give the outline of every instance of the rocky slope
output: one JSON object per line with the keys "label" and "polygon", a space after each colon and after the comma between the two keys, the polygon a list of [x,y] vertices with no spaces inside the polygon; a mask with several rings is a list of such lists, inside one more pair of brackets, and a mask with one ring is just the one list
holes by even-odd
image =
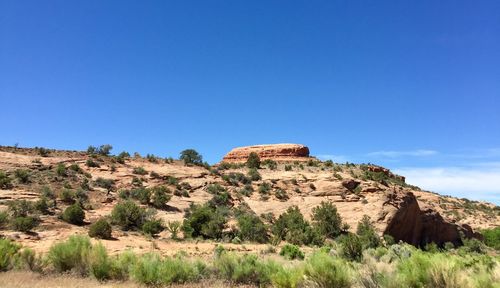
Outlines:
{"label": "rocky slope", "polygon": [[[116,157],[93,155],[77,151],[50,151],[41,153],[39,149],[24,149],[9,147],[0,147],[0,168],[12,181],[11,187],[0,187],[0,210],[6,209],[8,202],[19,198],[34,201],[40,198],[43,187],[49,187],[58,194],[65,188],[76,189],[88,183],[90,204],[86,212],[86,222],[91,223],[103,216],[109,215],[114,205],[120,201],[119,191],[133,187],[140,181],[146,187],[162,185],[173,191],[172,199],[168,203],[168,209],[158,211],[158,217],[165,221],[182,220],[186,208],[193,203],[204,203],[213,197],[206,189],[209,184],[218,183],[230,191],[233,205],[245,204],[258,215],[270,213],[277,217],[292,205],[297,205],[306,218],[310,218],[312,209],[324,201],[330,201],[334,203],[343,219],[354,231],[363,214],[370,216],[379,233],[392,235],[396,240],[402,240],[415,245],[422,245],[429,242],[459,242],[460,231],[469,237],[480,228],[496,227],[500,224],[499,207],[490,204],[443,196],[421,190],[404,182],[404,178],[371,165],[338,164],[318,161],[309,157],[303,148],[299,154],[288,153],[291,158],[308,158],[308,162],[280,162],[284,153],[269,155],[261,158],[279,160],[276,167],[263,166],[258,170],[262,179],[248,183],[255,192],[247,194],[241,194],[244,184],[228,180],[235,173],[247,174],[249,169],[240,164],[220,165],[214,167],[188,166],[179,161],[168,161],[154,157],[127,157],[120,163]],[[169,232],[165,231],[153,242],[137,232],[126,232],[115,229],[112,236],[116,239],[102,241],[110,251],[119,251],[127,249],[142,251],[157,249],[164,253],[173,254],[180,249],[193,254],[212,254],[213,243],[176,242],[169,239]],[[41,216],[42,224],[29,234],[12,231],[4,227],[0,234],[15,239],[37,250],[46,251],[54,241],[62,240],[73,234],[86,234],[89,227],[71,225],[60,220],[58,216],[67,205],[58,200],[52,215]],[[29,179],[25,182],[15,177],[18,169],[29,171]],[[110,191],[100,187],[98,178],[111,180],[113,184]],[[271,187],[267,194],[258,193],[258,189],[265,182]],[[241,152],[238,157],[224,158],[237,162],[244,162],[245,158]],[[68,171],[63,175],[58,174],[57,170],[62,162]],[[247,244],[243,249],[258,250],[259,244]],[[286,151],[279,147],[265,147],[265,151]],[[88,160],[98,163],[97,167],[89,167]],[[137,167],[141,167],[148,173],[137,173]]]}

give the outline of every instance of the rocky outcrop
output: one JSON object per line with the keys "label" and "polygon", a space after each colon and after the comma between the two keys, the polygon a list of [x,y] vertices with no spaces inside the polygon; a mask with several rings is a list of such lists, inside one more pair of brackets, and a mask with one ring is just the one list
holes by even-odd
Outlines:
{"label": "rocky outcrop", "polygon": [[271,159],[277,161],[306,161],[310,159],[309,154],[309,148],[303,145],[295,144],[272,144],[268,145],[258,145],[242,147],[235,148],[225,155],[222,161],[232,163],[237,163],[246,162],[251,152],[255,152],[261,160]]}
{"label": "rocky outcrop", "polygon": [[382,214],[382,219],[387,225],[383,234],[391,235],[397,241],[403,241],[413,245],[422,247],[429,243],[433,242],[438,245],[442,245],[448,241],[456,245],[462,245],[461,236],[468,238],[477,237],[469,226],[462,226],[445,221],[439,213],[430,209],[422,211],[419,206],[416,198],[411,192],[393,191],[387,195],[387,199],[384,205],[385,210]]}
{"label": "rocky outcrop", "polygon": [[397,175],[393,173],[388,169],[380,166],[374,165],[369,165],[366,170],[377,173],[382,173],[391,178],[399,179],[400,181],[405,182],[405,180],[406,180],[404,176]]}

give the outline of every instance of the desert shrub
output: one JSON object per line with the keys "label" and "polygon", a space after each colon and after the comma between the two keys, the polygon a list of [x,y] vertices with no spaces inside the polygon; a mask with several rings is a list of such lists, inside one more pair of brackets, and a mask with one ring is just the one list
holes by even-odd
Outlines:
{"label": "desert shrub", "polygon": [[32,249],[28,248],[24,248],[18,253],[16,261],[16,268],[19,269],[31,271],[36,272],[42,272],[45,265],[45,261],[41,255],[37,255]]}
{"label": "desert shrub", "polygon": [[484,243],[488,246],[493,248],[497,250],[500,250],[500,227],[494,227],[496,228],[482,230],[481,232],[484,238]]}
{"label": "desert shrub", "polygon": [[299,245],[311,245],[309,244],[317,245],[321,245],[324,240],[318,230],[310,226],[310,225],[305,219],[297,206],[292,206],[287,209],[287,211],[279,216],[272,226],[272,232],[278,239],[287,241],[292,244]]}
{"label": "desert shrub", "polygon": [[154,179],[160,179],[161,177],[162,176],[158,173],[154,171],[151,171],[150,173],[150,177]]}
{"label": "desert shrub", "polygon": [[17,217],[12,217],[11,222],[12,229],[17,231],[24,232],[28,232],[30,231],[37,226],[38,226],[38,219],[35,218],[31,216],[21,216]]}
{"label": "desert shrub", "polygon": [[259,157],[257,153],[253,152],[251,152],[246,162],[247,167],[251,169],[259,169],[260,167],[261,162]]}
{"label": "desert shrub", "polygon": [[345,258],[346,259],[354,261],[361,261],[362,257],[363,249],[362,243],[360,239],[356,234],[348,233],[349,234],[343,236],[340,238],[341,250],[341,256]]}
{"label": "desert shrub", "polygon": [[463,246],[459,248],[459,252],[463,254],[473,253],[477,253],[482,254],[486,252],[485,246],[480,240],[473,238],[468,239],[464,238],[463,240],[462,238]]}
{"label": "desert shrub", "polygon": [[134,167],[132,172],[133,174],[142,175],[146,175],[148,172],[142,167]]}
{"label": "desert shrub", "polygon": [[30,171],[25,169],[16,169],[14,172],[15,177],[17,178],[20,183],[26,184],[30,182]]}
{"label": "desert shrub", "polygon": [[167,202],[171,200],[170,190],[167,188],[163,186],[157,186],[152,188],[151,189],[151,202],[150,204],[154,207],[160,209],[166,209],[167,207]]}
{"label": "desert shrub", "polygon": [[50,155],[50,150],[43,147],[35,147],[35,149],[40,156],[43,157],[48,157],[49,153]]}
{"label": "desert shrub", "polygon": [[82,189],[83,188],[77,188],[74,195],[76,201],[81,205],[88,202],[89,196],[88,197],[88,192]]}
{"label": "desert shrub", "polygon": [[239,194],[249,197],[253,192],[254,191],[252,185],[248,184],[246,185],[242,188],[237,191]]}
{"label": "desert shrub", "polygon": [[70,165],[69,168],[71,170],[78,173],[81,172],[82,172],[82,170],[78,164],[74,163]]}
{"label": "desert shrub", "polygon": [[285,171],[291,171],[292,169],[292,165],[285,165]]}
{"label": "desert shrub", "polygon": [[240,238],[246,241],[249,241],[261,243],[266,243],[268,239],[267,230],[266,226],[258,216],[248,213],[244,213],[237,217],[238,229],[238,234]]}
{"label": "desert shrub", "polygon": [[84,223],[85,213],[81,206],[77,203],[75,203],[65,209],[62,215],[62,219],[66,222],[76,225],[83,225]]}
{"label": "desert shrub", "polygon": [[359,237],[361,241],[362,245],[364,249],[371,248],[375,248],[381,245],[380,237],[377,234],[373,225],[371,222],[370,217],[366,216],[365,214],[358,224],[357,228],[356,233]]}
{"label": "desert shrub", "polygon": [[249,179],[252,181],[258,181],[262,179],[260,174],[256,168],[251,168],[250,170],[249,168],[248,175],[247,173]]}
{"label": "desert shrub", "polygon": [[275,194],[276,198],[280,200],[281,201],[285,201],[289,199],[288,194],[282,189],[276,189]]}
{"label": "desert shrub", "polygon": [[213,195],[212,199],[207,203],[210,207],[214,208],[214,209],[218,207],[229,207],[231,204],[231,198],[230,194],[226,191],[218,193],[214,195]]}
{"label": "desert shrub", "polygon": [[132,277],[138,282],[147,285],[160,285],[161,283],[160,277],[161,259],[159,255],[150,253],[144,255],[137,260],[131,271]]}
{"label": "desert shrub", "polygon": [[300,259],[300,260],[304,259],[304,254],[297,245],[285,244],[282,248],[279,254],[285,258],[289,260]]}
{"label": "desert shrub", "polygon": [[13,217],[25,217],[34,213],[35,211],[32,202],[25,200],[12,200],[14,201],[10,201],[7,203],[8,209],[9,214]]}
{"label": "desert shrub", "polygon": [[100,167],[100,164],[92,159],[87,159],[86,164],[86,166],[90,168],[94,167],[96,168]]}
{"label": "desert shrub", "polygon": [[56,168],[56,173],[57,175],[62,177],[67,176],[66,166],[62,163],[59,163]]}
{"label": "desert shrub", "polygon": [[227,192],[227,190],[219,184],[215,183],[217,184],[211,184],[207,186],[206,191],[211,194],[217,194],[225,192]]}
{"label": "desert shrub", "polygon": [[166,227],[167,229],[171,234],[171,238],[175,240],[178,239],[178,233],[182,225],[183,224],[179,221],[170,221],[168,222]]}
{"label": "desert shrub", "polygon": [[273,287],[282,288],[294,288],[299,287],[304,280],[302,267],[296,267],[286,268],[282,267],[276,271],[271,276],[271,280]]}
{"label": "desert shrub", "polygon": [[227,182],[229,184],[234,186],[238,186],[239,183],[246,184],[252,183],[251,182],[251,180],[244,175],[244,174],[236,172],[232,172],[222,176],[223,180]]}
{"label": "desert shrub", "polygon": [[113,263],[108,254],[104,246],[100,242],[96,245],[92,246],[89,252],[85,255],[84,255],[88,271],[93,277],[100,281],[112,278]]}
{"label": "desert shrub", "polygon": [[44,215],[50,214],[49,207],[49,202],[47,198],[42,196],[39,200],[36,201],[33,205],[34,210],[35,210]]}
{"label": "desert shrub", "polygon": [[103,144],[105,145],[102,145],[94,151],[97,153],[104,156],[108,156],[113,148],[112,146],[108,144]]}
{"label": "desert shrub", "polygon": [[332,239],[340,235],[341,231],[342,220],[335,206],[330,202],[322,201],[319,206],[312,208],[312,214],[313,226],[318,229],[320,234]]}
{"label": "desert shrub", "polygon": [[56,198],[56,196],[54,192],[47,186],[43,186],[41,189],[41,196],[47,199],[51,199],[52,200]]}
{"label": "desert shrub", "polygon": [[279,266],[273,262],[268,261],[266,262],[259,260],[256,255],[247,254],[240,256],[231,253],[223,252],[214,262],[214,267],[218,275],[219,275],[224,279],[237,283],[251,284],[262,287],[263,287],[271,283],[271,276],[274,272],[279,270]]}
{"label": "desert shrub", "polygon": [[157,157],[153,154],[147,154],[146,157],[147,160],[152,163],[158,163],[158,157]]}
{"label": "desert shrub", "polygon": [[104,239],[111,239],[112,235],[112,228],[111,226],[106,219],[102,218],[97,221],[91,225],[90,224],[88,235],[93,238]]}
{"label": "desert shrub", "polygon": [[0,211],[0,228],[3,228],[7,226],[9,220],[9,216],[7,212],[8,211]]}
{"label": "desert shrub", "polygon": [[125,201],[120,203],[116,204],[111,213],[111,219],[113,223],[119,226],[124,230],[131,230],[141,228],[144,222],[146,217],[146,213],[144,209],[138,206],[132,201]]}
{"label": "desert shrub", "polygon": [[12,188],[12,183],[11,179],[4,171],[0,171],[0,189],[8,189]]}
{"label": "desert shrub", "polygon": [[6,271],[10,269],[14,266],[17,254],[20,248],[20,245],[15,243],[15,242],[5,239],[0,238],[0,271]]}
{"label": "desert shrub", "polygon": [[95,180],[95,184],[99,187],[106,189],[108,192],[112,190],[114,186],[114,180],[112,179],[107,179],[105,178],[99,177]]}
{"label": "desert shrub", "polygon": [[75,201],[75,192],[72,190],[70,189],[64,188],[60,191],[59,196],[60,200],[65,203],[68,204],[73,204]]}
{"label": "desert shrub", "polygon": [[158,234],[164,230],[164,229],[163,225],[161,221],[157,219],[151,219],[153,220],[149,220],[145,221],[142,227],[142,232],[147,235],[152,236],[154,236]]}
{"label": "desert shrub", "polygon": [[277,168],[277,162],[273,160],[269,159],[267,159],[263,161],[262,160],[261,164],[266,166],[271,170],[276,170]]}
{"label": "desert shrub", "polygon": [[140,188],[133,189],[129,191],[130,195],[132,198],[137,200],[142,204],[147,205],[150,203],[151,199],[151,190],[144,187],[138,187]]}
{"label": "desert shrub", "polygon": [[258,187],[258,192],[261,194],[268,195],[271,190],[271,184],[268,183],[268,182],[265,182],[261,183]]}
{"label": "desert shrub", "polygon": [[180,158],[179,159],[183,161],[186,165],[194,164],[195,165],[201,165],[203,161],[202,159],[202,155],[199,154],[196,150],[192,149],[185,149],[187,150],[183,150],[180,154]]}
{"label": "desert shrub", "polygon": [[192,204],[186,213],[182,228],[183,232],[186,237],[200,237],[212,239],[218,239],[222,238],[223,232],[227,221],[226,216],[222,213],[220,209],[216,209],[207,205],[200,205]]}
{"label": "desert shrub", "polygon": [[314,287],[320,287],[324,288],[331,287],[341,288],[346,287],[351,287],[353,281],[352,278],[352,272],[347,263],[341,259],[332,257],[325,253],[314,253],[306,262],[304,273],[308,279],[313,283]]}
{"label": "desert shrub", "polygon": [[62,272],[74,270],[84,276],[87,272],[87,262],[86,256],[89,252],[92,246],[88,237],[82,236],[78,236],[74,235],[69,237],[68,241],[57,243],[51,247],[48,253],[48,257],[49,261],[57,272]]}

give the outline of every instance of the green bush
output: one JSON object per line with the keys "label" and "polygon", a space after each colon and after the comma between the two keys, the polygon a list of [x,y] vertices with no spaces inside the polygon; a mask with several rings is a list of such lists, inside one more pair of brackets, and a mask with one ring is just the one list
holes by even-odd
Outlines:
{"label": "green bush", "polygon": [[374,227],[370,219],[371,218],[366,215],[364,215],[360,222],[358,224],[356,233],[359,237],[361,241],[362,245],[364,249],[371,248],[375,248],[381,245],[381,242],[380,238],[376,232]]}
{"label": "green bush", "polygon": [[304,254],[297,245],[285,244],[282,248],[279,254],[285,258],[289,260],[299,259],[302,260],[304,259]]}
{"label": "green bush", "polygon": [[251,169],[259,169],[260,167],[261,162],[259,157],[257,153],[253,152],[251,152],[246,162],[247,167]]}
{"label": "green bush", "polygon": [[341,259],[332,257],[325,253],[314,253],[306,262],[304,273],[309,280],[314,283],[314,287],[320,287],[324,288],[331,287],[340,288],[347,287],[351,287],[353,283],[352,272],[347,263]]}
{"label": "green bush", "polygon": [[267,229],[265,225],[259,217],[255,215],[249,213],[245,213],[237,217],[238,229],[239,230],[238,234],[240,238],[246,241],[258,242],[259,243],[267,243],[268,239]]}
{"label": "green bush", "polygon": [[19,216],[21,217],[16,217],[12,218],[11,223],[12,229],[17,231],[24,232],[28,232],[30,231],[37,226],[38,226],[38,221],[36,218],[29,216],[25,216],[27,217]]}
{"label": "green bush", "polygon": [[332,239],[340,235],[341,231],[342,220],[335,206],[330,202],[322,201],[319,206],[312,208],[312,214],[313,226],[319,230],[320,234]]}
{"label": "green bush", "polygon": [[158,234],[162,231],[165,230],[161,221],[156,219],[145,221],[142,227],[142,229],[143,233],[150,236],[154,236]]}
{"label": "green bush", "polygon": [[95,161],[91,159],[87,159],[86,164],[86,166],[90,168],[94,167],[96,168],[100,167],[100,164]]}
{"label": "green bush", "polygon": [[356,234],[348,233],[348,234],[344,236],[340,239],[341,247],[341,256],[349,260],[361,262],[363,249],[362,243],[360,239]]}
{"label": "green bush", "polygon": [[92,246],[89,252],[82,256],[86,258],[85,260],[87,268],[90,274],[91,275],[98,280],[101,281],[111,278],[113,273],[113,263],[108,254],[104,246],[100,242],[96,245]]}
{"label": "green bush", "polygon": [[258,187],[258,191],[259,193],[264,195],[269,194],[269,193],[271,190],[271,186],[268,182],[265,182],[261,183]]}
{"label": "green bush", "polygon": [[16,243],[9,240],[0,238],[0,271],[6,271],[10,269],[14,266],[16,258],[17,255],[16,255],[20,248],[20,245],[16,244]]}
{"label": "green bush", "polygon": [[76,203],[65,209],[62,215],[62,218],[65,222],[76,225],[83,225],[84,223],[85,213],[80,204]]}
{"label": "green bush", "polygon": [[28,248],[24,248],[18,253],[16,261],[16,268],[35,272],[43,272],[43,268],[44,268],[46,263],[41,255],[37,255],[32,249]]}
{"label": "green bush", "polygon": [[220,209],[216,209],[208,205],[200,205],[192,204],[186,213],[182,228],[183,232],[186,237],[202,237],[208,239],[222,239],[223,231],[226,226],[227,219]]}
{"label": "green bush", "polygon": [[292,206],[287,209],[287,211],[279,216],[272,226],[272,232],[278,239],[287,241],[292,244],[299,245],[322,245],[324,239],[317,229],[313,228],[305,219],[297,206]]}
{"label": "green bush", "polygon": [[262,160],[261,164],[266,166],[271,170],[276,170],[277,168],[277,162],[274,162],[276,161],[269,159],[267,159],[263,161]]}
{"label": "green bush", "polygon": [[62,177],[67,176],[66,166],[62,163],[59,163],[56,168],[56,171],[57,175]]}
{"label": "green bush", "polygon": [[183,150],[180,154],[180,160],[184,161],[185,164],[188,165],[192,164],[197,165],[201,165],[203,161],[202,155],[199,154],[196,150],[192,149],[185,149],[187,150]]}
{"label": "green bush", "polygon": [[129,230],[140,229],[146,219],[146,213],[144,209],[138,206],[132,201],[126,201],[116,204],[111,213],[111,222],[119,226],[124,230]]}
{"label": "green bush", "polygon": [[12,187],[12,183],[11,179],[4,171],[0,171],[0,189],[11,189]]}
{"label": "green bush", "polygon": [[178,233],[182,225],[183,224],[179,221],[169,221],[166,226],[167,230],[171,233],[171,238],[175,240],[178,239]]}
{"label": "green bush", "polygon": [[287,192],[282,189],[276,189],[275,194],[276,198],[281,201],[285,201],[289,199]]}
{"label": "green bush", "polygon": [[45,197],[41,197],[40,199],[36,201],[33,205],[33,208],[40,213],[44,215],[50,214],[49,207],[49,202],[47,198]]}
{"label": "green bush", "polygon": [[142,167],[135,167],[132,172],[134,173],[132,174],[142,175],[146,175],[148,172]]}
{"label": "green bush", "polygon": [[63,188],[60,193],[59,197],[61,201],[67,204],[73,204],[75,201],[76,196],[74,191],[70,189],[64,188]]}
{"label": "green bush", "polygon": [[87,275],[87,261],[86,256],[89,252],[92,246],[88,237],[74,235],[69,237],[67,241],[58,243],[52,246],[49,251],[48,256],[49,261],[57,272],[62,272],[74,270],[82,275]]}
{"label": "green bush", "polygon": [[102,218],[97,221],[91,225],[90,224],[88,235],[93,238],[106,239],[111,239],[112,235],[112,228],[111,226],[106,219]]}
{"label": "green bush", "polygon": [[496,228],[482,230],[481,232],[484,238],[484,243],[488,246],[497,250],[500,250],[500,227],[496,227]]}
{"label": "green bush", "polygon": [[223,252],[216,259],[214,263],[214,267],[218,275],[227,280],[235,283],[252,284],[261,287],[263,287],[271,283],[271,275],[279,270],[279,266],[273,262],[268,261],[264,262],[258,259],[259,258],[255,255],[246,254],[241,257],[231,253]]}
{"label": "green bush", "polygon": [[30,182],[30,171],[25,169],[18,169],[14,171],[15,178],[16,177],[19,181],[21,183],[26,184]]}
{"label": "green bush", "polygon": [[8,223],[9,219],[9,216],[7,212],[5,211],[0,211],[0,229],[6,227]]}
{"label": "green bush", "polygon": [[7,202],[9,214],[14,218],[19,217],[26,217],[34,213],[35,211],[34,206],[31,201],[23,200],[15,200]]}
{"label": "green bush", "polygon": [[168,201],[170,201],[172,196],[169,194],[171,193],[169,189],[163,186],[157,186],[152,188],[151,189],[151,205],[156,208],[161,209],[166,209],[168,205],[167,204]]}
{"label": "green bush", "polygon": [[112,179],[107,179],[100,177],[99,177],[95,180],[95,184],[99,187],[106,189],[108,192],[112,190],[114,186],[114,182],[116,182]]}

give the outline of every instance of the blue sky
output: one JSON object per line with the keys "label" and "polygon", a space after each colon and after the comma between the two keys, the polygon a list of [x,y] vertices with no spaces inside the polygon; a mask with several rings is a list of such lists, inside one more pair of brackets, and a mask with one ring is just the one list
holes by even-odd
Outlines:
{"label": "blue sky", "polygon": [[285,142],[307,144],[315,156],[345,161],[378,163],[407,175],[408,182],[445,194],[500,202],[500,1],[96,1],[0,1],[0,86],[1,114],[0,145],[41,146],[69,149],[85,149],[89,144],[111,143],[117,152],[123,150],[174,157],[184,148],[196,148],[212,164],[234,146]]}

